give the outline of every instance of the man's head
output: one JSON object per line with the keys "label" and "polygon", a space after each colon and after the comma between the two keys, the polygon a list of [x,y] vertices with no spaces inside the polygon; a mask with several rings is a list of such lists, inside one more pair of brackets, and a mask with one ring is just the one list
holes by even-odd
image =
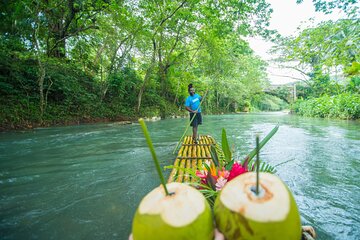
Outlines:
{"label": "man's head", "polygon": [[189,84],[188,87],[188,91],[191,96],[193,96],[195,93],[195,87],[194,89],[193,84]]}

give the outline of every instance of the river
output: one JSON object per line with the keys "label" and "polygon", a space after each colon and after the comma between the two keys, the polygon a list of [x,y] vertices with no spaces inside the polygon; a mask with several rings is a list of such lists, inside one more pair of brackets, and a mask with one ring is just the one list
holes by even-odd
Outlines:
{"label": "river", "polygon": [[[132,217],[142,197],[160,183],[139,124],[123,125],[115,123],[47,128],[13,132],[0,133],[0,239],[126,239],[131,230]],[[276,167],[277,173],[293,192],[301,214],[301,220],[304,225],[313,225],[318,235],[318,239],[360,239],[360,122],[322,119],[305,118],[279,113],[259,113],[210,116],[204,116],[204,125],[199,128],[200,134],[210,134],[220,141],[222,127],[226,128],[230,144],[234,146],[234,155],[241,160],[254,146],[256,132],[263,138],[278,122],[280,127],[277,133],[261,151],[261,159]],[[171,119],[147,123],[161,166],[171,165],[174,159],[172,152],[184,130],[188,119]],[[166,170],[164,175],[168,176],[170,170]]]}

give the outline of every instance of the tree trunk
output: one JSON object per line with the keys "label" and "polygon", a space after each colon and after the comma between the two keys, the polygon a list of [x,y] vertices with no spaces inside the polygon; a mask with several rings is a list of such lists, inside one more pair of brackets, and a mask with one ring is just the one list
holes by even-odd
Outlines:
{"label": "tree trunk", "polygon": [[65,37],[63,31],[63,25],[60,21],[59,23],[60,19],[58,21],[52,24],[50,22],[48,27],[49,35],[47,50],[47,55],[50,57],[60,58],[64,58],[65,56],[66,50],[66,46]]}
{"label": "tree trunk", "polygon": [[142,96],[145,90],[146,85],[148,81],[150,78],[153,68],[155,64],[156,56],[156,43],[154,39],[153,40],[153,51],[150,65],[146,72],[143,83],[140,89],[138,96],[138,101],[137,105],[136,112],[139,113],[141,105],[142,100]]}
{"label": "tree trunk", "polygon": [[147,70],[145,75],[144,80],[139,92],[138,97],[138,101],[136,110],[138,114],[139,113],[141,105],[142,100],[142,96],[145,90],[145,88],[152,72],[152,70],[154,66],[154,61]]}
{"label": "tree trunk", "polygon": [[36,50],[37,58],[39,69],[39,73],[38,84],[39,88],[40,104],[40,114],[41,114],[40,118],[41,124],[43,120],[43,116],[45,108],[44,87],[44,82],[46,71],[45,73],[45,68],[41,61],[40,54],[40,49],[38,40],[38,36],[39,24],[38,27],[34,29],[33,40]]}

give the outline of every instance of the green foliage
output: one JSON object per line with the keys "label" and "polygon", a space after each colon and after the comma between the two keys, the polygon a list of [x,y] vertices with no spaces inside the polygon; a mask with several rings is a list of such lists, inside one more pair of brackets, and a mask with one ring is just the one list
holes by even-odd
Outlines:
{"label": "green foliage", "polygon": [[[102,101],[100,92],[101,84],[92,80],[91,76],[87,75],[75,65],[54,59],[48,59],[45,65],[46,73],[44,84],[47,103],[44,119],[40,118],[40,114],[38,88],[37,76],[38,72],[36,61],[29,59],[22,59],[14,55],[12,56],[0,51],[1,56],[0,61],[0,65],[2,70],[0,77],[1,95],[6,97],[0,97],[0,105],[3,110],[0,114],[1,128],[7,128],[28,127],[41,124],[43,120],[45,125],[71,122],[74,123],[100,118],[105,119],[117,119],[122,116],[129,117],[133,117],[133,106],[131,102],[136,95],[131,95],[131,88],[122,93],[108,98],[106,102]],[[139,79],[131,75],[132,73],[126,69],[118,75],[123,74],[126,79],[134,81],[134,85],[124,80],[124,85],[116,85],[112,88],[119,89],[125,85],[134,86]]]}
{"label": "green foliage", "polygon": [[139,85],[142,83],[141,78],[135,70],[128,67],[126,67],[115,73],[110,75],[108,81],[108,88],[105,96],[105,100],[110,101],[117,101],[122,102],[130,107],[135,106],[136,103],[137,93],[139,89]]}
{"label": "green foliage", "polygon": [[[336,9],[340,9],[349,15],[351,15],[356,14],[360,7],[356,4],[359,3],[355,0],[312,0],[315,7],[316,11],[321,12],[323,12],[327,14],[331,13]],[[297,0],[297,3],[301,3],[304,1],[302,0]]]}
{"label": "green foliage", "polygon": [[[226,164],[230,163],[232,160],[232,155],[229,144],[228,143],[227,138],[226,131],[223,127],[222,132],[222,150],[224,154]],[[231,166],[230,167],[231,169]]]}
{"label": "green foliage", "polygon": [[355,119],[360,118],[360,94],[355,93],[355,94],[346,92],[341,94],[333,96],[325,95],[321,97],[317,98],[313,98],[306,100],[298,100],[292,107],[294,111],[300,115],[310,117],[321,117],[325,118],[330,117],[330,118],[351,119]]}
{"label": "green foliage", "polygon": [[[279,128],[279,124],[277,124],[261,141],[259,144],[259,150],[266,145],[266,144],[275,134],[278,130]],[[255,147],[248,155],[245,159],[244,158],[243,164],[250,164],[252,160],[255,156],[257,152],[257,150]]]}
{"label": "green foliage", "polygon": [[[267,29],[271,10],[270,6],[265,0],[227,1],[179,1],[165,0],[160,2],[144,0],[136,1],[65,1],[63,5],[55,1],[12,1],[2,5],[0,47],[0,106],[5,110],[0,113],[1,126],[5,128],[22,126],[85,122],[100,119],[111,120],[147,116],[163,116],[182,115],[184,102],[187,95],[187,85],[192,81],[201,95],[210,90],[202,106],[207,113],[214,113],[236,111],[251,102],[251,107],[263,110],[279,110],[283,104],[274,98],[259,94],[269,85],[266,76],[266,63],[254,55],[245,37],[251,35],[270,36],[272,32]],[[313,97],[323,91],[327,94],[337,94],[344,89],[327,78],[326,71],[320,66],[342,66],[349,79],[346,91],[358,92],[358,39],[359,25],[356,19],[324,24],[315,30],[309,29],[303,32],[300,38],[289,40],[286,45],[290,60],[300,59],[301,64],[312,64]],[[328,51],[331,57],[324,55]]]}
{"label": "green foliage", "polygon": [[359,93],[360,95],[360,76],[355,76],[351,78],[346,90],[352,93]]}
{"label": "green foliage", "polygon": [[251,102],[252,107],[258,110],[263,111],[280,111],[287,108],[288,107],[288,103],[287,103],[283,100],[275,96],[270,95],[266,94],[262,95],[258,94],[252,96],[252,104]]}
{"label": "green foliage", "polygon": [[[229,144],[227,138],[226,131],[223,127],[222,132],[222,144],[221,148],[217,145],[212,152],[213,157],[219,164],[220,168],[224,166],[227,170],[231,170],[235,161],[232,156],[232,153],[230,149]],[[241,163],[244,166],[251,171],[255,171],[255,160],[252,160],[258,151],[255,147]],[[279,125],[277,125],[263,138],[259,144],[259,152],[266,144],[275,134],[278,131]],[[273,173],[276,172],[276,169],[270,165],[264,162],[261,162],[260,171]]]}
{"label": "green foliage", "polygon": [[326,117],[333,117],[347,119],[354,119],[359,117],[357,108],[359,88],[359,64],[360,50],[358,42],[360,41],[360,28],[359,19],[356,14],[359,9],[357,4],[353,0],[335,1],[331,1],[313,0],[314,4],[317,10],[327,13],[331,12],[335,9],[341,9],[346,13],[348,18],[342,19],[335,22],[331,21],[322,22],[315,27],[306,27],[298,36],[284,39],[276,50],[282,55],[278,60],[285,65],[289,62],[297,62],[297,64],[288,67],[297,71],[303,75],[305,85],[299,85],[297,88],[298,98],[306,100],[300,100],[291,107],[301,115],[307,116]]}

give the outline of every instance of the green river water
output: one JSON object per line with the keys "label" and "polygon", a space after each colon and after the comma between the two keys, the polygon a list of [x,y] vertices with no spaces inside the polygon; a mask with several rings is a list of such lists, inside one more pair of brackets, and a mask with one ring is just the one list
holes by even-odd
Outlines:
{"label": "green river water", "polygon": [[[21,132],[0,132],[0,239],[126,239],[130,232],[133,215],[142,197],[160,183],[139,124],[123,125],[113,123],[37,129]],[[300,211],[303,225],[313,225],[318,235],[318,239],[360,239],[360,122],[303,118],[280,113],[265,113],[261,114],[251,114],[204,116],[204,125],[199,128],[200,134],[210,134],[221,141],[221,128],[226,127],[230,144],[235,144],[235,156],[241,160],[254,146],[256,132],[263,137],[279,122],[280,127],[277,133],[261,151],[261,158],[274,166],[283,162],[287,162],[276,167],[278,174],[293,192]],[[173,164],[174,156],[172,152],[184,130],[188,119],[171,119],[147,123],[158,156],[162,166]],[[169,170],[165,170],[165,176],[169,176]]]}

